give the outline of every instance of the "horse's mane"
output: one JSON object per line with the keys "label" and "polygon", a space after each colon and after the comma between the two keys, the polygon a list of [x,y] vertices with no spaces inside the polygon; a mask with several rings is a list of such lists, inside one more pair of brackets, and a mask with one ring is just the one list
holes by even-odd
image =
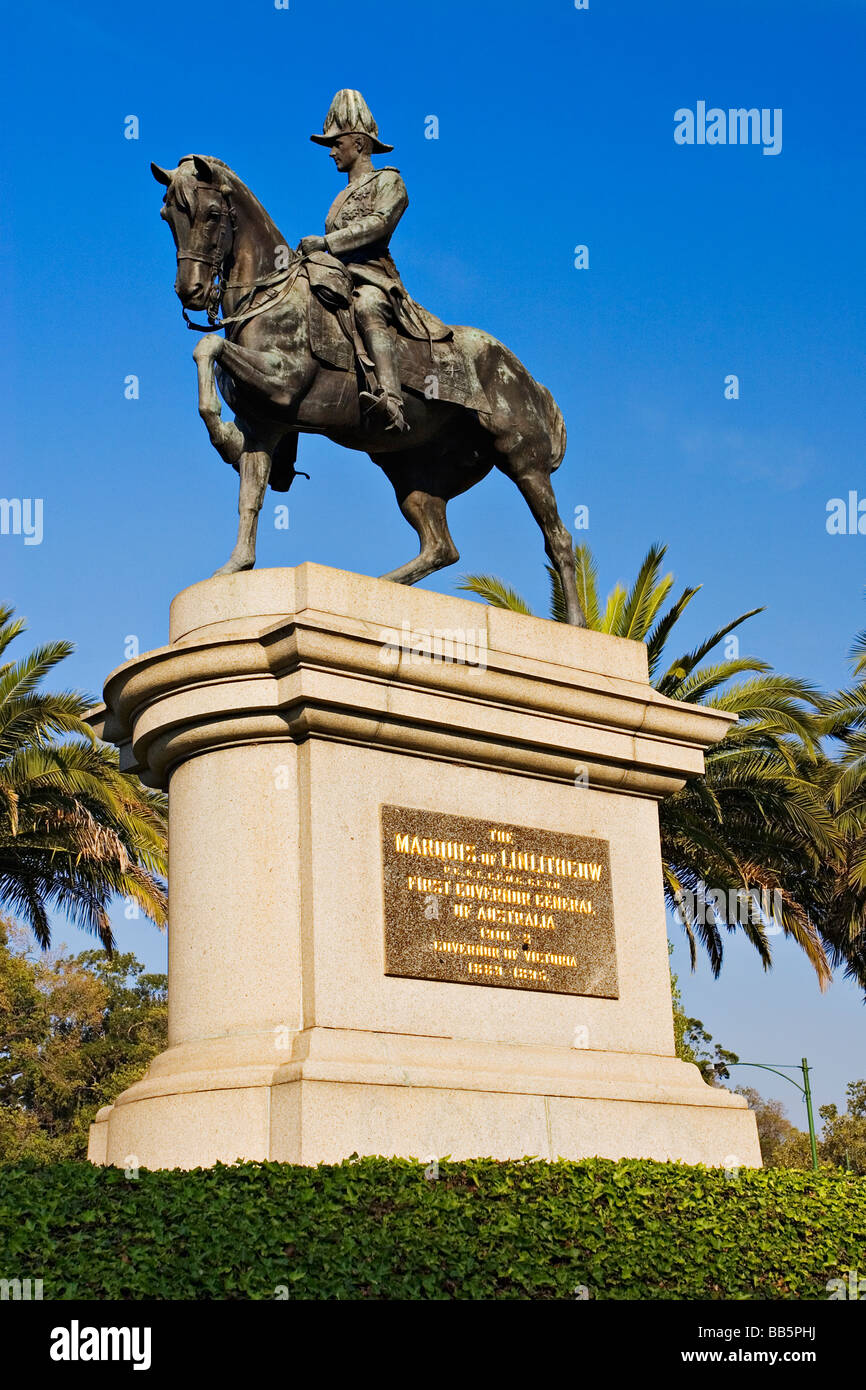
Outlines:
{"label": "horse's mane", "polygon": [[[249,201],[253,208],[259,211],[263,219],[277,230],[276,225],[265,207],[234,170],[223,160],[215,156],[197,156],[191,153],[181,157],[178,163],[177,176],[173,182],[173,193],[179,205],[191,216],[194,211],[184,181],[180,176],[182,167],[186,163],[190,165],[196,157],[206,160],[208,164],[216,165],[227,174],[236,187]],[[195,176],[193,167],[191,178],[193,191],[197,188],[199,181]]]}

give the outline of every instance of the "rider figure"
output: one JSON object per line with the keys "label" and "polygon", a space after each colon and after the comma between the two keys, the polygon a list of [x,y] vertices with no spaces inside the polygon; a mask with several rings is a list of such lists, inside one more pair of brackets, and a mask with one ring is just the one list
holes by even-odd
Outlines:
{"label": "rider figure", "polygon": [[335,95],[321,134],[310,137],[313,142],[330,147],[330,155],[339,171],[347,173],[348,185],[335,199],[325,221],[325,237],[305,236],[298,246],[303,255],[325,250],[343,262],[353,281],[356,322],[375,369],[378,389],[360,393],[366,408],[386,417],[389,429],[406,430],[395,339],[390,326],[396,322],[413,336],[426,336],[426,329],[418,323],[417,306],[409,299],[388,248],[391,237],[410,200],[398,170],[393,167],[373,168],[370,155],[389,152],[394,148],[378,139],[378,126],[360,92],[346,88]]}

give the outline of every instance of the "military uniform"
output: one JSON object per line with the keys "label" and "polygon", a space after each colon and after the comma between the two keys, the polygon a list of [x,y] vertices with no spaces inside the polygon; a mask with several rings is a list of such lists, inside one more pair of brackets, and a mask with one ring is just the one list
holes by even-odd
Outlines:
{"label": "military uniform", "polygon": [[[350,172],[361,157],[360,152],[352,162],[337,166],[349,171],[349,183],[333,202],[326,219],[324,239],[304,238],[300,250],[313,253],[323,247],[347,267],[354,286],[354,314],[370,360],[361,359],[376,388],[359,396],[365,409],[376,411],[389,419],[388,428],[405,429],[397,350],[391,325],[406,335],[431,342],[449,337],[452,330],[413,301],[406,291],[389,250],[389,242],[409,201],[406,188],[396,167],[373,169],[367,153],[363,155],[366,166],[354,180]],[[394,149],[379,138],[378,126],[360,91],[342,88],[333,98],[321,135],[311,134],[312,142],[331,147],[348,135],[365,136],[370,153],[383,154]]]}
{"label": "military uniform", "polygon": [[[450,328],[415,302],[407,293],[389,250],[390,239],[409,203],[406,187],[397,168],[386,166],[347,186],[335,199],[325,219],[325,248],[345,264],[356,287],[356,310],[362,329],[395,322],[401,331],[414,338],[440,340],[450,334]],[[365,293],[363,287],[370,287],[375,293]]]}

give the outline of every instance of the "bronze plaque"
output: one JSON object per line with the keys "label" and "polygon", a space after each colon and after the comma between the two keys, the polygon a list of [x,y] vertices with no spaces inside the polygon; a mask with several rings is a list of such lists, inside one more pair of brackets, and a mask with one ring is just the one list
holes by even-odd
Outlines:
{"label": "bronze plaque", "polygon": [[465,817],[386,805],[382,809],[385,964],[386,975],[617,999],[618,995],[608,841]]}

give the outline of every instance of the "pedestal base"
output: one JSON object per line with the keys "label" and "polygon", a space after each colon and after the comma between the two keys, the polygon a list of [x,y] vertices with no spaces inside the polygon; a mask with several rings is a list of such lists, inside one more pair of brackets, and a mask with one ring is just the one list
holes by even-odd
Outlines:
{"label": "pedestal base", "polygon": [[[538,1157],[641,1156],[729,1166],[760,1164],[755,1120],[742,1098],[704,1084],[697,1069],[675,1059],[657,803],[703,769],[703,750],[727,732],[731,716],[663,698],[648,684],[645,646],[313,565],[206,580],[174,599],[169,646],[140,656],[111,674],[95,728],[120,747],[121,766],[170,791],[169,1049],[93,1125],[90,1154],[95,1163],[191,1167],[241,1159],[319,1163],[353,1155]],[[469,878],[460,879],[446,849],[437,869],[422,868],[438,827],[473,823]],[[389,808],[398,808],[406,834],[387,831]],[[530,925],[514,901],[539,906]],[[410,950],[392,950],[401,931]],[[512,850],[525,830],[536,839]],[[588,886],[597,870],[604,890]]]}
{"label": "pedestal base", "polygon": [[706,1086],[696,1068],[675,1058],[316,1028],[291,1037],[219,1040],[170,1049],[153,1063],[147,1077],[100,1114],[91,1131],[89,1156],[93,1162],[129,1166],[186,1168],[247,1159],[310,1164],[337,1162],[352,1154],[429,1158],[522,1158],[639,1157],[731,1167],[761,1165],[753,1116],[726,1090]]}

